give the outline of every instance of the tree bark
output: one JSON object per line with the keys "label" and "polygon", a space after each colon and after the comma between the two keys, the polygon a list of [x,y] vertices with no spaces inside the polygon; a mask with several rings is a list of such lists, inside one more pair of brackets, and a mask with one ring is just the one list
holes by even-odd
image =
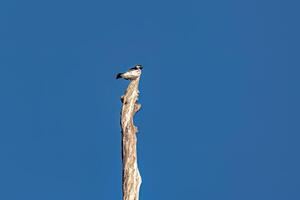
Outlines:
{"label": "tree bark", "polygon": [[137,131],[137,127],[134,126],[133,120],[135,113],[138,112],[141,107],[141,105],[137,103],[139,92],[138,88],[139,84],[140,77],[131,80],[125,93],[121,98],[122,104],[121,118],[122,138],[122,153],[123,173],[122,182],[123,200],[139,200],[139,191],[142,180],[138,169],[137,160],[137,139],[136,135]]}

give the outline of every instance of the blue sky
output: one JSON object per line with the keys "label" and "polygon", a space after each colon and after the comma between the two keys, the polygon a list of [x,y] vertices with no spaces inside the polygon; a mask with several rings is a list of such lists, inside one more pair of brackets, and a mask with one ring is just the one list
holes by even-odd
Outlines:
{"label": "blue sky", "polygon": [[119,114],[121,105],[119,98],[129,82],[114,79],[115,74],[139,62],[145,66],[140,85],[142,110],[136,115],[135,123],[139,127],[138,140],[139,165],[143,180],[140,195],[141,200],[166,199],[221,200],[300,200],[299,119],[299,55],[300,51],[299,2],[278,0],[242,1],[231,0],[197,1],[88,1],[67,0],[39,1],[4,0],[0,4],[0,199],[7,200],[87,200],[104,200],[121,199],[121,171]]}

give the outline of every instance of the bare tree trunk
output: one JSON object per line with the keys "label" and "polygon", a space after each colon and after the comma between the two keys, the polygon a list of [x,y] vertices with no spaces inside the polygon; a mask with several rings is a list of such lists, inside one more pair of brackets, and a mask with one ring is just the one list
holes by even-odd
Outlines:
{"label": "bare tree trunk", "polygon": [[122,102],[121,120],[122,134],[122,151],[123,173],[122,184],[123,196],[123,200],[139,200],[139,191],[142,180],[138,169],[137,160],[137,139],[136,135],[137,131],[137,127],[135,127],[133,122],[133,118],[135,114],[141,107],[141,105],[137,103],[139,93],[138,89],[140,77],[131,81],[125,93],[121,98]]}

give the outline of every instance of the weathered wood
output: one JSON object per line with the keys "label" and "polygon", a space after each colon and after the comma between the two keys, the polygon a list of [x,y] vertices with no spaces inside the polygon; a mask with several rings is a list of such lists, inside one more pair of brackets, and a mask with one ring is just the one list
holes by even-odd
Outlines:
{"label": "weathered wood", "polygon": [[138,89],[140,77],[131,80],[125,93],[121,98],[122,104],[121,118],[122,138],[122,153],[123,173],[122,184],[123,196],[123,200],[139,200],[139,191],[142,180],[138,169],[137,160],[137,139],[136,135],[137,131],[137,127],[134,126],[133,120],[135,113],[138,112],[141,107],[141,105],[137,103],[139,93]]}

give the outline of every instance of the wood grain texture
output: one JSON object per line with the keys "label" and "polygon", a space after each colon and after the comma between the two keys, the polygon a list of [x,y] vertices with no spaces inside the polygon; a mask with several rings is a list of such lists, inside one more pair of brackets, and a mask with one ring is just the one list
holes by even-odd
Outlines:
{"label": "wood grain texture", "polygon": [[138,112],[141,107],[141,105],[137,103],[139,92],[138,88],[139,84],[140,76],[137,79],[131,80],[124,94],[121,98],[122,104],[121,117],[122,139],[122,153],[123,173],[122,184],[123,196],[123,200],[139,200],[139,191],[142,180],[138,169],[137,160],[137,139],[136,135],[137,131],[137,127],[135,127],[133,120],[135,113]]}

